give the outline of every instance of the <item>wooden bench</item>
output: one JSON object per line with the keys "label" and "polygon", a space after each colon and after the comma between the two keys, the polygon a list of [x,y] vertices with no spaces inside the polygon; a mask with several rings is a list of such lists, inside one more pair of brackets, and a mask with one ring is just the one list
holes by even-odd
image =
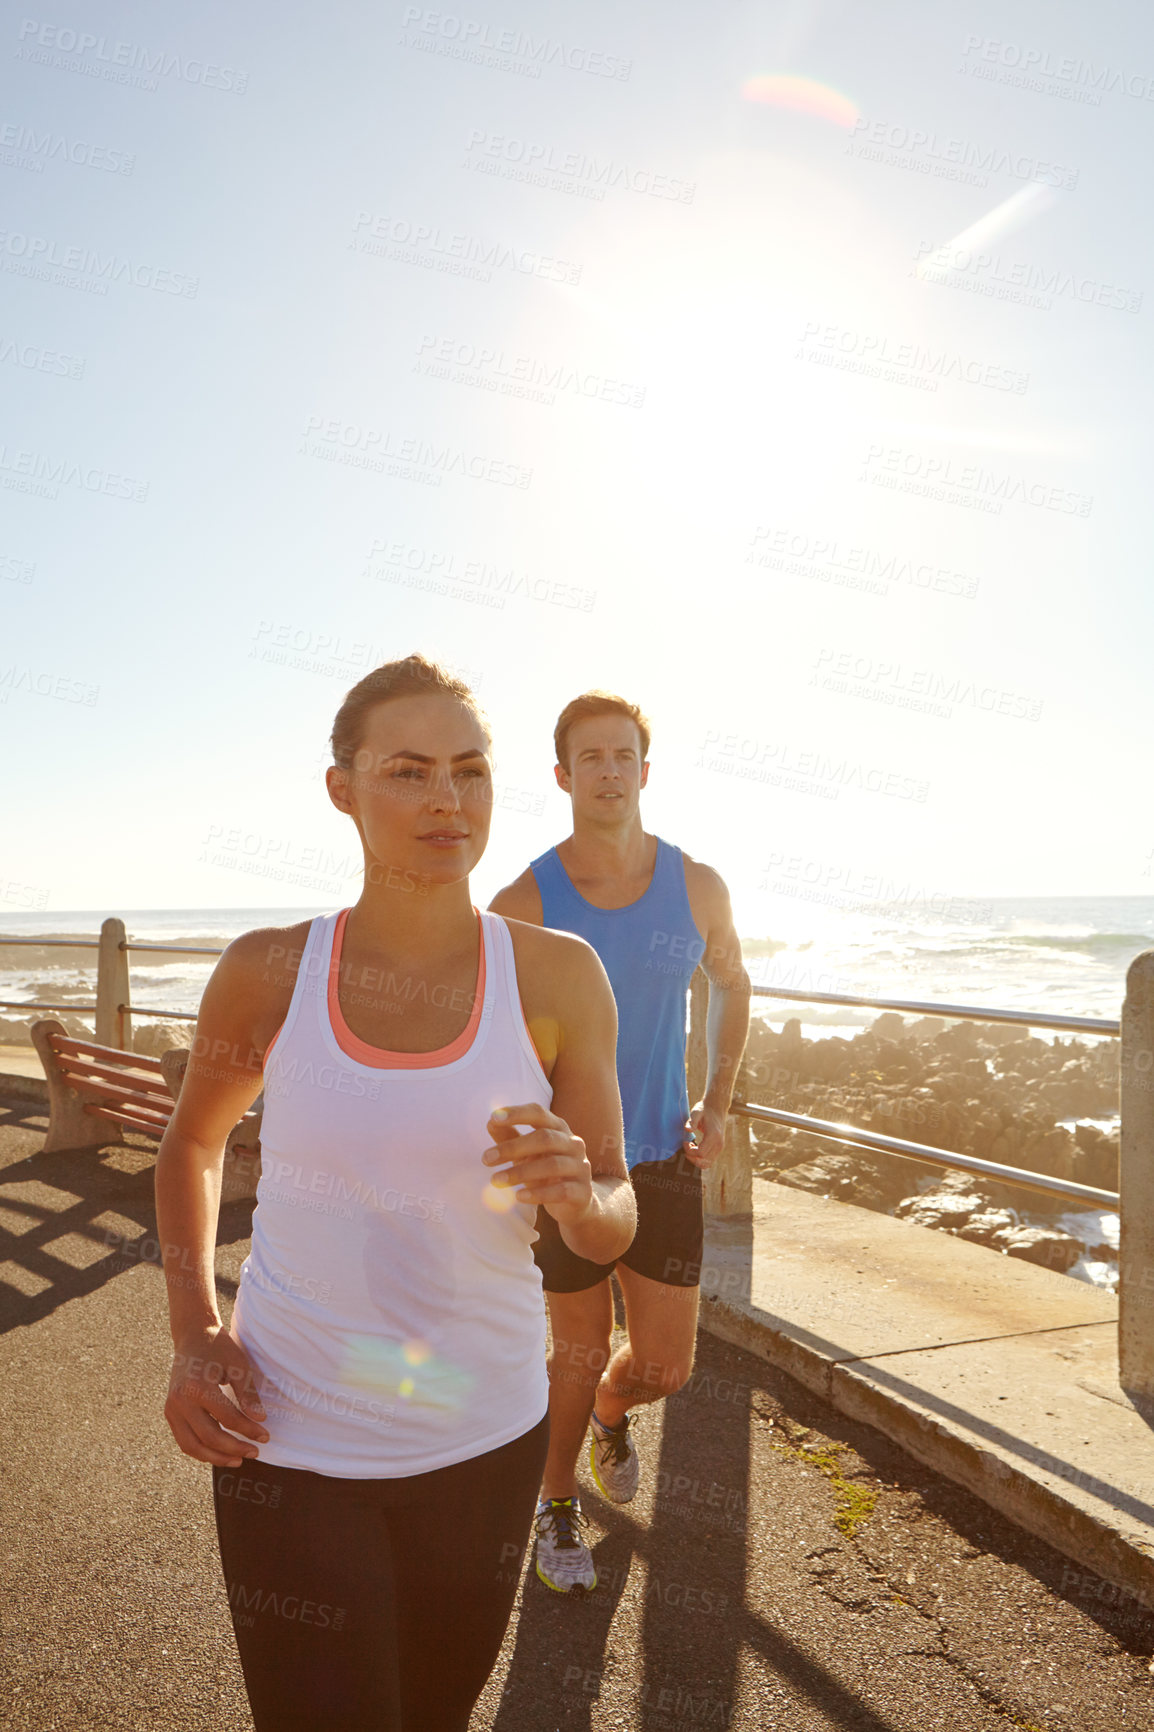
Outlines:
{"label": "wooden bench", "polygon": [[[48,1018],[32,1025],[31,1037],[43,1064],[49,1092],[49,1128],[43,1151],[89,1148],[124,1142],[125,1127],[160,1139],[169,1123],[190,1056],[189,1048],[173,1049],[157,1059],[69,1037],[61,1023]],[[260,1101],[232,1129],[226,1142],[222,1198],[226,1200],[254,1193],[260,1172]]]}

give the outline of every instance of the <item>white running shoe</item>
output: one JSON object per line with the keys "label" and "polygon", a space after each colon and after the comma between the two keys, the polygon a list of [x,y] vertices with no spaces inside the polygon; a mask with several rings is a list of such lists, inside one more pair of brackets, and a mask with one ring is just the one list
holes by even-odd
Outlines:
{"label": "white running shoe", "polygon": [[627,1414],[620,1427],[611,1429],[603,1426],[594,1413],[591,1418],[590,1468],[598,1488],[610,1502],[621,1504],[631,1501],[637,1490],[640,1467],[638,1453],[629,1429],[633,1418]]}
{"label": "white running shoe", "polygon": [[540,1500],[536,1514],[536,1574],[546,1585],[558,1592],[593,1589],[598,1581],[591,1551],[582,1538],[578,1527],[584,1522],[578,1496],[564,1499]]}

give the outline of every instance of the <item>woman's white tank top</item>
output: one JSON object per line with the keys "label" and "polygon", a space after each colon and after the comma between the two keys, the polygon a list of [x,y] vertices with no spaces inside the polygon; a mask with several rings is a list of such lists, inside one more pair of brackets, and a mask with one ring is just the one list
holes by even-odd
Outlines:
{"label": "woman's white tank top", "polygon": [[[428,1053],[391,1053],[362,1043],[346,1026],[336,991],[347,910],[313,919],[285,1021],[266,1055],[261,1170],[250,1253],[242,1267],[233,1330],[255,1363],[270,1441],[259,1446],[260,1460],[343,1478],[405,1477],[463,1461],[514,1440],[542,1420],[548,1405],[545,1317],[541,1278],[532,1258],[536,1211],[495,1186],[480,1157],[491,1141],[485,1123],[495,1107],[535,1101],[549,1107],[553,1095],[525,1025],[508,926],[500,916],[477,911],[482,939],[478,989],[466,1029],[451,1045]],[[373,981],[401,1014],[416,994],[412,980]]]}

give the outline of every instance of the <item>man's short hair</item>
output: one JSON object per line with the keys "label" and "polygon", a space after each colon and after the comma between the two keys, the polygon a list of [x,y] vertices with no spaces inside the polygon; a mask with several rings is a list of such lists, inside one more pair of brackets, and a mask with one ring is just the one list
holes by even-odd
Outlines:
{"label": "man's short hair", "polygon": [[557,762],[565,769],[569,768],[567,760],[569,730],[576,723],[602,715],[619,714],[633,722],[639,730],[642,762],[647,759],[651,736],[649,721],[638,706],[617,695],[601,690],[590,690],[573,699],[563,710],[556,723],[554,739]]}

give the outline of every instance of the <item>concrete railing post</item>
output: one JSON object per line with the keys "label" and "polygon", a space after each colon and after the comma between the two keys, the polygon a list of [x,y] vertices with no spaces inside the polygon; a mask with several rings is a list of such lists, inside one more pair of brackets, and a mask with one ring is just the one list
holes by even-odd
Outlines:
{"label": "concrete railing post", "polygon": [[1138,955],[1129,966],[1121,1021],[1120,1250],[1119,1380],[1124,1389],[1131,1393],[1154,1397],[1154,949]]}
{"label": "concrete railing post", "polygon": [[[706,1216],[727,1217],[750,1214],[752,1210],[752,1146],[748,1120],[737,1116],[728,1118],[723,1152],[704,1178],[704,1205]],[[687,1048],[687,1087],[691,1106],[703,1097],[708,1069],[706,1027],[709,987],[704,971],[698,968],[692,978],[690,989],[690,1021]]]}
{"label": "concrete railing post", "polygon": [[122,948],[126,938],[124,923],[119,918],[109,917],[102,922],[98,955],[98,969],[95,1020],[95,1043],[130,1051],[132,1044],[131,1017],[127,1010],[121,1011],[119,1007],[130,1005],[128,952]]}

